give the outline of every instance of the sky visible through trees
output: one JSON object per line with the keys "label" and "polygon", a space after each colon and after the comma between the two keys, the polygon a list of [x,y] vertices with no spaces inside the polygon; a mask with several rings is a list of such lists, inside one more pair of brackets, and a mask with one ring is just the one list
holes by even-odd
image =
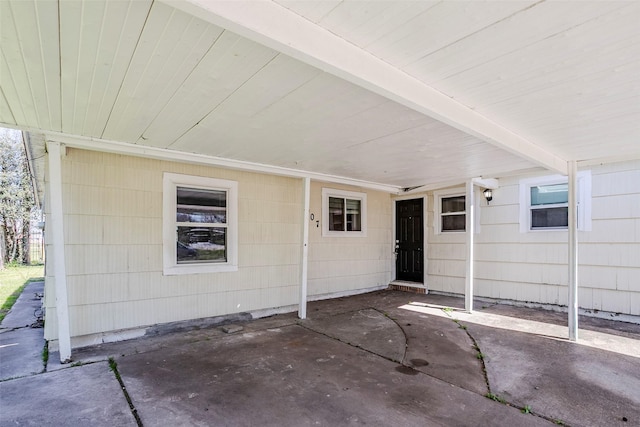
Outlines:
{"label": "sky visible through trees", "polygon": [[0,128],[0,269],[9,263],[29,263],[29,237],[30,221],[35,205],[32,181],[25,151],[22,134],[20,131]]}

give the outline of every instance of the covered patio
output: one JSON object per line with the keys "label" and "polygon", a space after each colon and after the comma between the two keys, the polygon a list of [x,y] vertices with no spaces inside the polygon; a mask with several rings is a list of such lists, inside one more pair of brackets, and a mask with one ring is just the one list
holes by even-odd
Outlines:
{"label": "covered patio", "polygon": [[[558,312],[477,302],[478,309],[472,317],[464,314],[463,299],[431,295],[415,295],[394,291],[382,291],[334,300],[310,303],[306,321],[289,314],[249,321],[228,319],[216,326],[189,322],[158,329],[144,338],[78,349],[73,366],[59,364],[53,354],[44,374],[0,382],[3,409],[0,413],[0,423],[77,424],[80,420],[91,425],[221,425],[246,426],[258,424],[270,426],[402,425],[409,426],[456,425],[534,426],[543,425],[633,425],[640,422],[640,325],[590,318],[581,319],[582,331],[580,345],[566,341],[566,318]],[[51,399],[51,386],[56,386],[55,399]]]}
{"label": "covered patio", "polygon": [[[316,280],[315,297],[382,288],[395,278],[393,213],[386,212],[396,200],[443,188],[464,187],[465,240],[450,248],[455,265],[464,264],[464,279],[465,311],[474,310],[477,200],[483,189],[498,189],[502,178],[557,173],[568,181],[566,256],[562,255],[563,273],[556,273],[559,256],[554,257],[553,284],[540,274],[545,297],[562,286],[563,296],[549,299],[568,308],[568,337],[578,340],[578,169],[639,158],[639,2],[488,2],[234,1],[1,1],[3,47],[0,101],[0,125],[21,129],[28,134],[30,153],[43,201],[45,180],[48,194],[46,208],[49,251],[54,254],[47,269],[47,337],[59,344],[61,361],[71,361],[72,338],[91,340],[164,322],[239,312],[246,304],[251,310],[290,309],[295,304],[302,319],[306,318],[311,268]],[[234,181],[250,209],[236,209],[246,216],[228,229],[247,238],[230,249],[227,269],[199,281],[190,276],[172,277],[165,265],[175,249],[161,188],[164,173],[189,172],[212,179]],[[357,249],[324,235],[310,205],[319,204],[324,184],[350,194],[376,191],[387,197],[371,211],[385,227]],[[357,287],[351,277],[333,278],[333,269],[348,270],[352,255],[368,252],[372,257],[361,261]],[[610,298],[625,299],[634,289],[638,266],[628,261],[624,293]],[[338,259],[309,258],[312,243],[334,245],[322,250],[340,254]],[[265,267],[264,256],[274,251],[273,242],[285,234],[275,261]],[[618,285],[603,279],[601,298]],[[171,312],[173,296],[183,298],[182,310]],[[635,221],[632,188],[629,192],[629,222]],[[251,288],[264,273],[269,266],[272,277]],[[426,264],[428,251],[420,247],[419,266]],[[514,211],[513,206],[497,210],[497,218]],[[269,204],[271,191],[283,199]],[[271,182],[268,192],[254,183]],[[318,240],[309,239],[315,225]],[[109,193],[115,201],[101,204]],[[377,274],[364,274],[370,264]],[[420,271],[426,289],[427,271]]]}

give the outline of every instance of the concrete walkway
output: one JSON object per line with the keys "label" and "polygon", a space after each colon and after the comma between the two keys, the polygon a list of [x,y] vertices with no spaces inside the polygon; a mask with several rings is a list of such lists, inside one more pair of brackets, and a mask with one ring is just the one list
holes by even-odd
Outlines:
{"label": "concrete walkway", "polygon": [[309,318],[301,322],[292,314],[239,323],[243,330],[227,334],[219,327],[159,334],[125,342],[106,344],[74,351],[75,366],[55,364],[57,355],[52,353],[46,373],[0,382],[0,425],[26,424],[37,425],[253,426],[360,425],[444,426],[515,425],[640,425],[640,325],[581,318],[580,343],[567,342],[566,315],[547,311],[477,303],[478,311],[471,315],[462,312],[462,299],[383,291],[309,304]]}
{"label": "concrete walkway", "polygon": [[16,301],[10,311],[5,317],[0,325],[0,380],[5,380],[11,378],[16,378],[43,372],[45,367],[43,361],[44,340],[42,324],[38,320],[42,318],[41,303],[44,287],[44,282],[31,282],[25,286],[22,293]]}

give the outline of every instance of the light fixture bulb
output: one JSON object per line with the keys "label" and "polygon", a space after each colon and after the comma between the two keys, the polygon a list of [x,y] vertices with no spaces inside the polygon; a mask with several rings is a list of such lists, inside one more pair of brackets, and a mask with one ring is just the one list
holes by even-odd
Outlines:
{"label": "light fixture bulb", "polygon": [[483,194],[487,202],[488,205],[491,200],[492,200],[492,190],[490,189],[485,189],[483,192]]}

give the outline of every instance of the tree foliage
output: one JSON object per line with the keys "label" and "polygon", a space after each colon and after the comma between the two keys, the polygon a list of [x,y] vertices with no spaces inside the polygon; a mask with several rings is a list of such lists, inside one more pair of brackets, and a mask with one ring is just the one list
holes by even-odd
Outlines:
{"label": "tree foliage", "polygon": [[29,263],[28,254],[30,218],[35,205],[32,182],[28,165],[21,131],[6,129],[0,129],[0,268],[6,263]]}

